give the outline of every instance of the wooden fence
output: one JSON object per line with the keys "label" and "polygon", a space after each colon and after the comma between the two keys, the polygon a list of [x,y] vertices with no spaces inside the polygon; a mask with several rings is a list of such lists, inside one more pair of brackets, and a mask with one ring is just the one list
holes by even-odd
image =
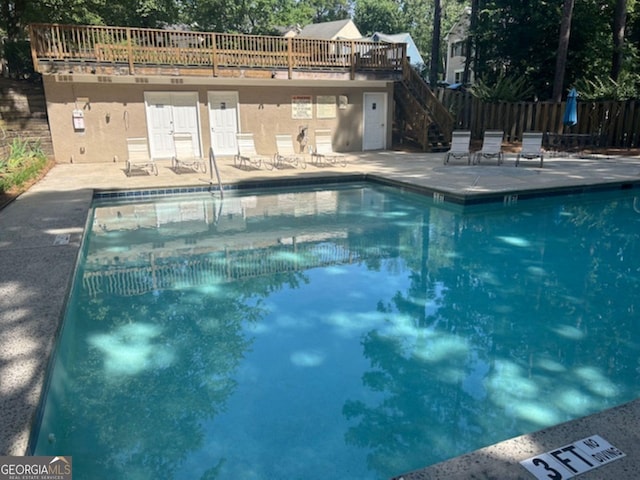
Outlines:
{"label": "wooden fence", "polygon": [[565,133],[591,135],[596,139],[596,146],[604,148],[640,148],[640,100],[585,102],[578,100],[577,116],[578,124],[572,127],[562,125],[566,102],[510,102],[487,103],[480,101],[467,92],[459,92],[440,88],[436,92],[439,99],[454,117],[454,129],[471,130],[473,139],[480,139],[486,130],[501,130],[505,132],[505,141],[516,142],[521,140],[523,131],[536,131],[554,134]]}

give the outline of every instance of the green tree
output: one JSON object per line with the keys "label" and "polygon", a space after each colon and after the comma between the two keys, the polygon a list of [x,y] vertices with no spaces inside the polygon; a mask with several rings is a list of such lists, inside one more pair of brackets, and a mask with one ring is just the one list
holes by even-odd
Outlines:
{"label": "green tree", "polygon": [[[405,32],[410,34],[420,53],[427,64],[434,58],[434,67],[439,75],[444,69],[444,62],[446,47],[443,41],[442,35],[438,34],[435,40],[437,58],[435,58],[433,46],[434,34],[435,3],[418,0],[410,0],[403,2],[395,0],[354,0],[354,21],[363,35],[368,36],[375,32],[392,33],[398,33]],[[441,11],[440,15],[441,23],[441,32],[447,32],[458,19],[466,4],[466,1],[452,0],[440,0]]]}
{"label": "green tree", "polygon": [[475,37],[478,53],[478,61],[474,71],[478,78],[482,78],[488,83],[494,82],[501,76],[525,77],[534,85],[537,92],[549,91],[553,80],[553,70],[548,67],[554,62],[557,45],[559,10],[556,2],[512,2],[508,0],[489,0],[480,2]]}
{"label": "green tree", "polygon": [[0,11],[0,24],[10,39],[24,38],[26,34],[26,26],[30,23],[42,22],[47,23],[136,26],[143,27],[155,27],[163,23],[175,23],[179,15],[179,7],[182,3],[177,0],[43,0],[37,2],[23,0],[15,1],[5,0],[2,4]]}
{"label": "green tree", "polygon": [[403,15],[399,4],[393,0],[356,0],[354,10],[354,20],[360,31],[365,36],[369,36],[376,32],[390,33],[391,32],[400,32],[405,26]]}
{"label": "green tree", "polygon": [[319,23],[331,21],[342,20],[350,18],[351,4],[348,0],[300,0],[299,4],[301,8],[305,8],[314,12],[310,23]]}
{"label": "green tree", "polygon": [[2,2],[0,13],[2,16],[2,28],[6,33],[9,40],[14,40],[19,39],[23,29],[23,23],[28,3],[26,0],[20,0],[14,1],[6,0]]}
{"label": "green tree", "polygon": [[[508,0],[472,0],[478,3],[478,22],[472,33],[476,44],[475,53],[477,61],[473,71],[488,83],[495,81],[501,74],[525,78],[534,88],[538,99],[557,98],[558,90],[561,96],[568,86],[580,79],[600,79],[605,83],[610,75],[637,71],[638,63],[634,58],[640,42],[635,1],[609,0],[581,0],[573,3],[571,22],[566,25],[560,52],[566,48],[566,61],[555,70],[548,65],[556,65],[564,0],[546,0],[538,2],[512,2]],[[568,25],[571,25],[570,36],[566,35]],[[555,79],[556,70],[561,78]],[[552,91],[555,80],[556,92]],[[627,74],[624,78],[633,78]]]}

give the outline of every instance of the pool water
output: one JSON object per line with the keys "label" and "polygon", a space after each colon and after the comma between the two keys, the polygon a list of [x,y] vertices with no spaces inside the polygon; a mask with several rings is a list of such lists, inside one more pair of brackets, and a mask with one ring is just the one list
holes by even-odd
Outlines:
{"label": "pool water", "polygon": [[32,449],[35,455],[72,455],[75,476],[94,479],[383,479],[416,469],[522,434],[590,414],[640,397],[640,337],[638,328],[640,273],[640,208],[632,190],[466,208],[434,203],[427,197],[377,185],[357,184],[288,191],[239,192],[224,200],[204,194],[128,203],[96,202],[58,345],[39,427],[33,432]]}

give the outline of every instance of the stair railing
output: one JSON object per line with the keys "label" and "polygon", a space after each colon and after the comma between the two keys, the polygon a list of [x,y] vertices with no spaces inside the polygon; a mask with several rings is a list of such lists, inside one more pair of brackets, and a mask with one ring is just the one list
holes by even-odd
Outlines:
{"label": "stair railing", "polygon": [[425,81],[408,62],[405,62],[403,69],[403,81],[411,93],[418,101],[429,113],[432,117],[434,122],[438,125],[443,136],[449,141],[453,128],[454,121],[453,117],[442,103],[441,103]]}

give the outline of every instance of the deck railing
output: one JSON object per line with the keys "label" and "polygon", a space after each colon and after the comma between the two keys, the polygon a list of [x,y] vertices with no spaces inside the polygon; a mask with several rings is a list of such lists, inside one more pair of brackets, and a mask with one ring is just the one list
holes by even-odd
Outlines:
{"label": "deck railing", "polygon": [[134,74],[137,66],[153,65],[209,68],[216,77],[220,68],[251,68],[288,70],[290,79],[293,69],[306,69],[337,68],[355,71],[362,70],[401,71],[406,59],[406,43],[393,44],[356,40],[322,40],[316,39],[185,31],[103,26],[85,26],[50,24],[33,24],[29,27],[33,60],[36,71],[45,73],[43,62],[67,62],[94,63],[100,65],[111,64],[128,67],[129,74]]}
{"label": "deck railing", "polygon": [[[371,245],[351,245],[343,239],[334,239],[329,242],[313,242],[296,244],[295,248],[289,245],[246,250],[229,250],[191,255],[187,258],[168,257],[158,261],[150,253],[148,258],[140,257],[143,261],[143,265],[116,265],[109,268],[87,269],[82,278],[83,287],[92,298],[101,293],[107,293],[125,296],[139,295],[148,292],[173,288],[177,285],[186,286],[210,285],[217,282],[243,280],[267,275],[297,272],[322,266],[347,265],[374,258],[382,258],[391,254],[386,249]],[[276,255],[279,251],[288,255]],[[296,258],[295,262],[290,261],[292,257]]]}

